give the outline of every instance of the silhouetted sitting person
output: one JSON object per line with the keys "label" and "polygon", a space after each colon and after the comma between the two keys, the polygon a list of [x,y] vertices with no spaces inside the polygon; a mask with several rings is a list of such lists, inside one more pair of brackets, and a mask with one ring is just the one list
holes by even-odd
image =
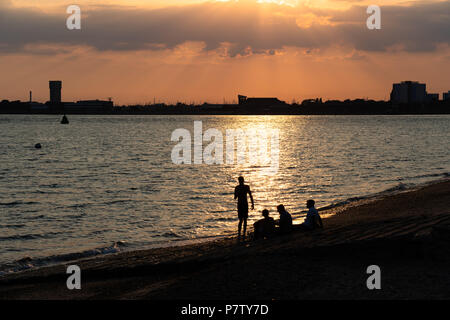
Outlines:
{"label": "silhouetted sitting person", "polygon": [[300,229],[305,230],[312,230],[318,228],[323,228],[323,226],[321,218],[316,208],[315,207],[315,201],[313,200],[308,200],[306,204],[306,205],[309,210],[306,217],[304,223],[300,224]]}
{"label": "silhouetted sitting person", "polygon": [[285,207],[281,204],[279,205],[278,205],[277,209],[280,215],[280,218],[278,222],[279,228],[279,232],[283,234],[288,233],[292,231],[292,218],[290,214],[286,211]]}
{"label": "silhouetted sitting person", "polygon": [[269,211],[265,208],[262,212],[264,219],[258,220],[258,221],[254,223],[254,237],[255,239],[259,239],[267,237],[269,237],[274,234],[275,230],[275,220],[271,217],[269,217]]}

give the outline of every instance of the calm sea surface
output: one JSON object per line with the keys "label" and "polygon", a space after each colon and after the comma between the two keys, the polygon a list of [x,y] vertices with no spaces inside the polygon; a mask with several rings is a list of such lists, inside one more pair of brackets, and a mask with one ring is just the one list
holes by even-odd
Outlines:
{"label": "calm sea surface", "polygon": [[[435,116],[69,116],[70,125],[59,125],[60,116],[0,115],[0,266],[27,257],[39,259],[83,252],[87,254],[112,252],[126,248],[134,248],[230,233],[236,229],[236,215],[233,193],[238,175],[244,175],[254,194],[256,210],[250,212],[250,221],[259,219],[262,208],[268,208],[276,218],[275,205],[283,203],[290,212],[302,216],[306,199],[314,198],[319,208],[348,199],[368,195],[404,185],[421,183],[447,176],[450,171],[450,116],[439,115]],[[263,166],[238,165],[176,165],[171,162],[171,151],[176,143],[171,141],[171,134],[175,129],[184,128],[193,132],[194,120],[202,120],[204,130],[215,127],[224,133],[227,128],[271,128],[280,130],[280,156],[278,173],[271,176]],[[35,143],[41,143],[43,149],[34,149]]]}

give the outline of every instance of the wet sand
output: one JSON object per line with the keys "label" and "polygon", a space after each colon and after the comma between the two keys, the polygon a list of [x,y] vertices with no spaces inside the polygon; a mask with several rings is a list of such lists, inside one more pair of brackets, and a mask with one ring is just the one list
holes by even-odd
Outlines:
{"label": "wet sand", "polygon": [[[306,233],[298,231],[272,239],[238,243],[235,237],[186,246],[126,252],[77,261],[82,271],[82,289],[69,291],[66,286],[66,269],[68,264],[42,268],[9,275],[0,280],[0,299],[251,299],[422,299],[450,299],[450,180],[417,189],[343,207],[337,214],[324,219],[324,229]],[[381,290],[368,290],[366,284],[368,276],[366,270],[369,265],[378,265],[381,269]]]}

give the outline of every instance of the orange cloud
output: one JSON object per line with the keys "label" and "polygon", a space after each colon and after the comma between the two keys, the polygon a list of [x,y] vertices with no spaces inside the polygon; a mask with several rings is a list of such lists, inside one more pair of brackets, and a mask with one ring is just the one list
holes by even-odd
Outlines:
{"label": "orange cloud", "polygon": [[367,97],[378,99],[386,99],[392,82],[408,79],[428,82],[431,91],[442,92],[450,89],[449,77],[441,71],[448,69],[450,52],[449,47],[449,1],[421,3],[383,8],[383,26],[381,32],[370,32],[365,27],[365,10],[357,5],[340,11],[306,7],[300,3],[294,7],[275,4],[256,4],[254,0],[239,3],[212,2],[153,9],[137,9],[132,7],[110,6],[96,7],[86,11],[85,29],[77,33],[72,33],[64,28],[66,16],[35,9],[8,6],[1,9],[0,14],[8,13],[8,19],[0,19],[0,30],[10,30],[0,34],[0,66],[2,70],[0,99],[26,99],[29,90],[33,90],[35,98],[42,102],[48,100],[48,79],[63,79],[63,96],[65,101],[113,97],[120,104],[153,102],[154,96],[160,102],[222,102],[224,98],[231,103],[239,93],[248,95],[277,96],[287,101],[317,97],[341,99]]}

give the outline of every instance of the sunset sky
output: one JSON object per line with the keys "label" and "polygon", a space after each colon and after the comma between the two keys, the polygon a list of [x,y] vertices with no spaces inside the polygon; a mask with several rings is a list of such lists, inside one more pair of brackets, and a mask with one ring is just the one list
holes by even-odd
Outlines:
{"label": "sunset sky", "polygon": [[[63,80],[63,101],[112,97],[116,104],[130,104],[156,101],[170,103],[181,101],[189,103],[235,101],[238,94],[253,96],[276,96],[288,102],[318,97],[325,99],[367,98],[376,99],[388,99],[392,83],[404,80],[415,80],[427,83],[428,92],[441,93],[450,90],[450,1],[352,0],[229,0],[214,1],[188,0],[79,0],[75,2],[62,0],[0,0],[0,99],[28,100],[28,92],[32,90],[36,101],[44,102],[48,100],[48,80]],[[66,8],[73,4],[80,5],[82,12],[82,29],[70,31],[66,27]],[[382,30],[368,30],[366,9],[370,3],[381,6]]]}

